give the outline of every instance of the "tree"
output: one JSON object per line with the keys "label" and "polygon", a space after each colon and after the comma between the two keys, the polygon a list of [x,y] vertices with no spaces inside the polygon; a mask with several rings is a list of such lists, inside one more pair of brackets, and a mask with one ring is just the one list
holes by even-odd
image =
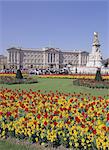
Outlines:
{"label": "tree", "polygon": [[102,81],[101,71],[100,68],[98,68],[96,73],[95,80],[98,81]]}
{"label": "tree", "polygon": [[23,77],[20,69],[18,69],[16,74],[16,78],[19,79],[23,79]]}

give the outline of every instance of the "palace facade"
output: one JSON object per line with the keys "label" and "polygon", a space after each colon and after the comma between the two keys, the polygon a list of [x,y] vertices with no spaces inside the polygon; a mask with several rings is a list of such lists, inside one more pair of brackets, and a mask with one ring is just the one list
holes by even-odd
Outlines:
{"label": "palace facade", "polygon": [[3,55],[0,55],[0,70],[6,69],[7,67],[7,57]]}
{"label": "palace facade", "polygon": [[70,65],[75,66],[86,66],[88,60],[89,54],[88,52],[84,51],[75,51],[77,50],[71,51],[62,51],[58,48],[53,48],[48,47],[40,49],[28,49],[12,47],[8,49],[7,48],[8,54],[8,68],[14,69],[23,68],[27,69],[32,68],[38,68],[42,69],[53,68],[55,69],[62,68],[70,64]]}

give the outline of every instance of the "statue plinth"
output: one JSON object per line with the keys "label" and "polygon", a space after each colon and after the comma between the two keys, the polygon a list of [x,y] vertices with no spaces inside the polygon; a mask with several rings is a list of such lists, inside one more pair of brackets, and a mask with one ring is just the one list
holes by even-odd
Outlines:
{"label": "statue plinth", "polygon": [[89,60],[86,66],[89,67],[102,67],[103,63],[102,65],[102,56],[100,50],[100,46],[98,38],[98,33],[96,32],[94,32],[94,38],[92,46],[92,51],[89,55]]}

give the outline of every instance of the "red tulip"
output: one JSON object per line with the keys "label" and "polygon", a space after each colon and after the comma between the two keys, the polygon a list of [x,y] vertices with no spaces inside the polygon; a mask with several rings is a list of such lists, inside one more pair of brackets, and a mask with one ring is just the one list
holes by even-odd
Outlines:
{"label": "red tulip", "polygon": [[107,121],[109,121],[109,112],[107,115]]}
{"label": "red tulip", "polygon": [[63,118],[61,113],[60,118]]}
{"label": "red tulip", "polygon": [[2,113],[4,112],[0,112],[0,115],[4,114]]}
{"label": "red tulip", "polygon": [[50,118],[52,121],[53,116],[51,114]]}
{"label": "red tulip", "polygon": [[28,112],[28,108],[26,106],[25,111]]}
{"label": "red tulip", "polygon": [[58,124],[55,120],[54,123],[55,126]]}
{"label": "red tulip", "polygon": [[93,134],[96,134],[96,130],[92,130]]}
{"label": "red tulip", "polygon": [[106,131],[106,126],[101,127]]}
{"label": "red tulip", "polygon": [[6,115],[7,117],[11,116],[12,113],[11,112],[7,112]]}
{"label": "red tulip", "polygon": [[71,122],[69,121],[65,122],[69,125]]}
{"label": "red tulip", "polygon": [[47,113],[45,113],[44,118],[47,118],[48,117]]}
{"label": "red tulip", "polygon": [[80,126],[83,128],[85,128],[85,125],[83,124]]}
{"label": "red tulip", "polygon": [[80,122],[80,120],[76,115],[75,119],[79,124]]}
{"label": "red tulip", "polygon": [[38,113],[37,118],[40,119],[41,117],[40,113],[39,115]]}
{"label": "red tulip", "polygon": [[37,123],[38,122],[34,121],[34,125],[37,125]]}
{"label": "red tulip", "polygon": [[47,126],[47,122],[45,121],[44,120],[44,125]]}
{"label": "red tulip", "polygon": [[92,126],[89,126],[89,130],[92,130],[93,129]]}
{"label": "red tulip", "polygon": [[94,123],[94,120],[90,121],[93,123]]}
{"label": "red tulip", "polygon": [[18,118],[18,114],[17,115],[16,113],[15,118]]}

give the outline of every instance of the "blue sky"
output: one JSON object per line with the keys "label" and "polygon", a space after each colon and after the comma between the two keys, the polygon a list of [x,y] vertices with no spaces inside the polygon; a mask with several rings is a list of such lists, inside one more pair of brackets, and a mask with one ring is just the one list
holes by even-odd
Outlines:
{"label": "blue sky", "polygon": [[16,1],[10,1],[3,0],[5,1],[0,1],[0,36],[0,54],[6,54],[6,49],[12,46],[15,46],[27,48],[40,48],[49,46],[60,48],[65,51],[66,50],[70,51],[75,49],[79,50],[83,50],[91,52],[92,43],[93,37],[93,32],[95,31],[99,32],[99,37],[101,45],[101,51],[104,58],[109,57],[109,28],[108,30],[109,23],[109,9],[109,3],[106,1],[49,1],[25,1],[27,0],[21,1],[22,0]]}

